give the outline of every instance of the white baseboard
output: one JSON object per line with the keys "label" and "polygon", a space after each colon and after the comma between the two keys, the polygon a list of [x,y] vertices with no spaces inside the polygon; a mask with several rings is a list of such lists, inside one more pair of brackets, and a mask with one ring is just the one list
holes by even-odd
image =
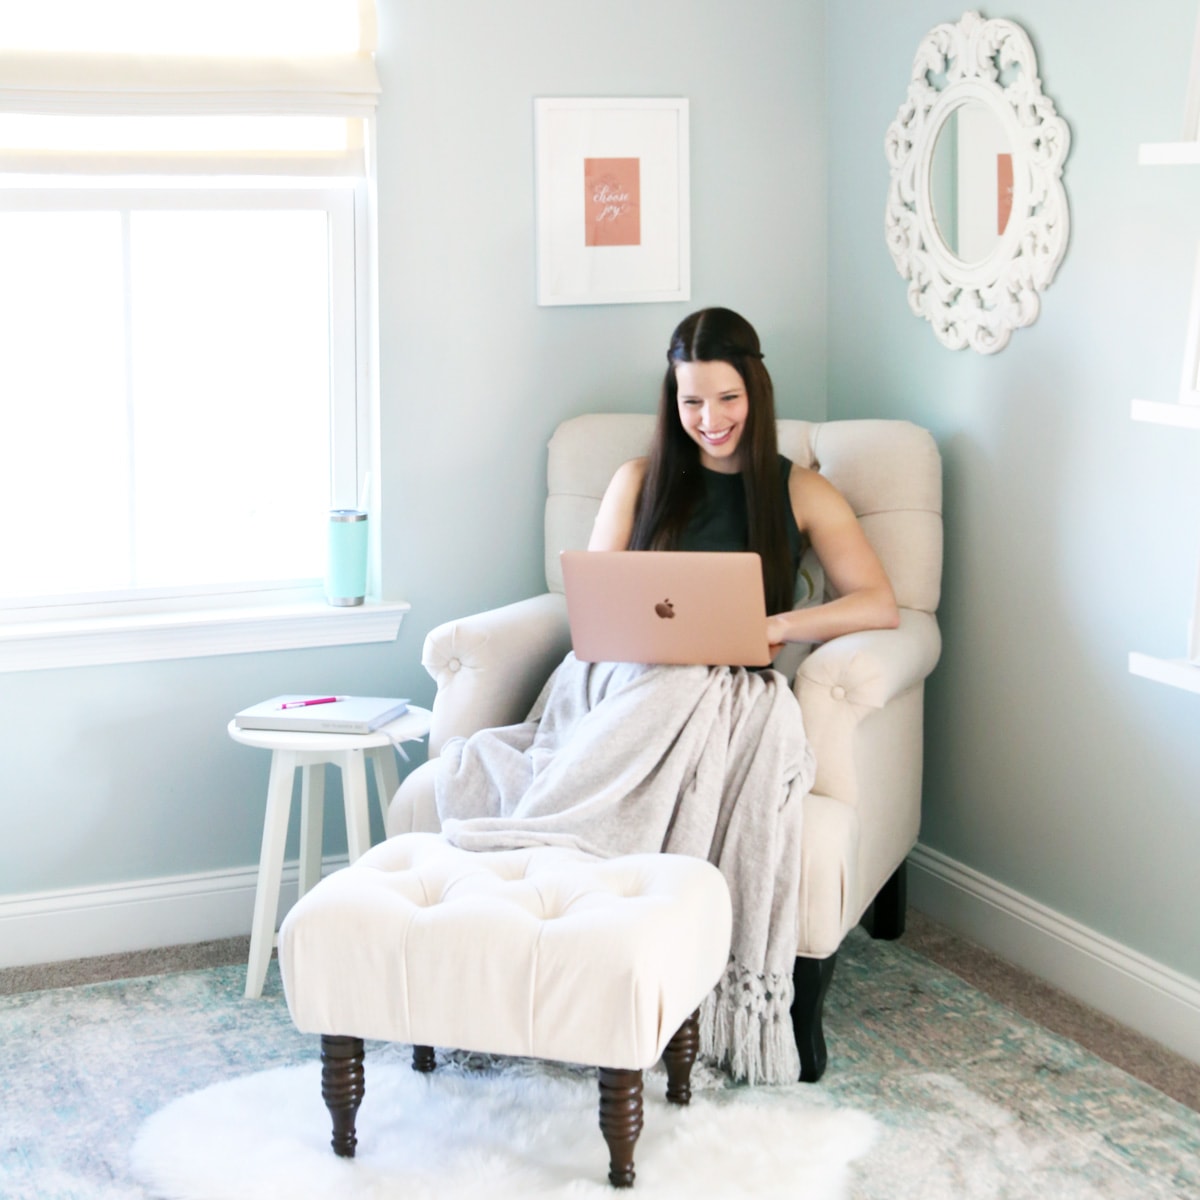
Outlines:
{"label": "white baseboard", "polygon": [[[0,897],[0,969],[205,941],[250,933],[258,871],[254,868],[208,872],[94,887]],[[280,920],[296,899],[298,870],[294,861],[284,865],[279,905]],[[346,864],[345,855],[324,859],[323,871],[328,872]]]}
{"label": "white baseboard", "polygon": [[1081,925],[933,849],[919,844],[909,857],[908,896],[913,907],[1015,965],[1025,969],[1077,999],[1196,1062],[1200,1062],[1200,983]]}

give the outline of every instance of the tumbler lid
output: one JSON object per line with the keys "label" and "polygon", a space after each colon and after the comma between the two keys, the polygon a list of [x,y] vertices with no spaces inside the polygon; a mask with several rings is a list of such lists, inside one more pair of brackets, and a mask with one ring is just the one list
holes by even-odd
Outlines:
{"label": "tumbler lid", "polygon": [[364,521],[368,518],[365,511],[353,509],[338,509],[329,511],[330,521],[337,522],[347,522]]}

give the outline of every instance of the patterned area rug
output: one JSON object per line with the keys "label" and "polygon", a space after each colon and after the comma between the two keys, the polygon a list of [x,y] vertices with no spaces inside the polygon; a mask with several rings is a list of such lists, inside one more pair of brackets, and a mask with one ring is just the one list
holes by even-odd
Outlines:
{"label": "patterned area rug", "polygon": [[[874,1127],[875,1139],[850,1161],[843,1193],[857,1200],[1200,1200],[1200,1115],[1014,1013],[900,944],[874,942],[855,931],[842,949],[825,1010],[831,1064],[821,1084],[777,1089],[776,1099],[742,1089],[705,1090],[702,1100],[728,1104],[780,1100],[797,1138],[818,1117],[866,1113]],[[291,1027],[274,963],[262,1001],[243,1000],[244,968],[229,967],[0,998],[0,1195],[7,1200],[146,1200],[150,1195],[133,1171],[130,1152],[150,1117],[209,1086],[281,1068],[301,1067],[296,1091],[310,1094],[318,1045]],[[635,1196],[653,1179],[652,1137],[660,1109],[649,1109]],[[359,1122],[367,1130],[373,1064],[401,1052],[372,1044],[367,1050],[368,1094]],[[604,1152],[589,1098],[586,1141],[602,1160]],[[586,1196],[596,1177],[594,1161],[568,1195]]]}

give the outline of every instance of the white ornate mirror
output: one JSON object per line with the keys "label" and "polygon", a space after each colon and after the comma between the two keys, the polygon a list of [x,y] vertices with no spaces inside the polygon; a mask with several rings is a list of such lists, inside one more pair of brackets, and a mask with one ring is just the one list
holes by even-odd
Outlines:
{"label": "white ornate mirror", "polygon": [[1024,30],[1009,20],[985,20],[976,12],[966,12],[957,24],[938,24],[921,42],[914,60],[907,96],[887,132],[886,152],[891,171],[885,223],[888,246],[900,274],[908,281],[908,301],[915,314],[929,320],[940,343],[954,350],[967,346],[986,355],[1004,348],[1013,330],[1033,323],[1040,311],[1040,293],[1050,284],[1066,250],[1069,224],[1067,200],[1061,177],[1069,145],[1069,129],[1041,88],[1034,50]]}

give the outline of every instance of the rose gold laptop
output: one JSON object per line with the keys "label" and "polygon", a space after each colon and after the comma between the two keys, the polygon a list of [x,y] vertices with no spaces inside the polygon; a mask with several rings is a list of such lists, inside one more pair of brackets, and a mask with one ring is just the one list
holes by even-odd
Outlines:
{"label": "rose gold laptop", "polygon": [[766,638],[766,612],[760,559],[757,553],[653,551],[562,551],[561,557],[570,629],[575,657],[586,662],[629,662],[655,664],[766,666],[773,660]]}

